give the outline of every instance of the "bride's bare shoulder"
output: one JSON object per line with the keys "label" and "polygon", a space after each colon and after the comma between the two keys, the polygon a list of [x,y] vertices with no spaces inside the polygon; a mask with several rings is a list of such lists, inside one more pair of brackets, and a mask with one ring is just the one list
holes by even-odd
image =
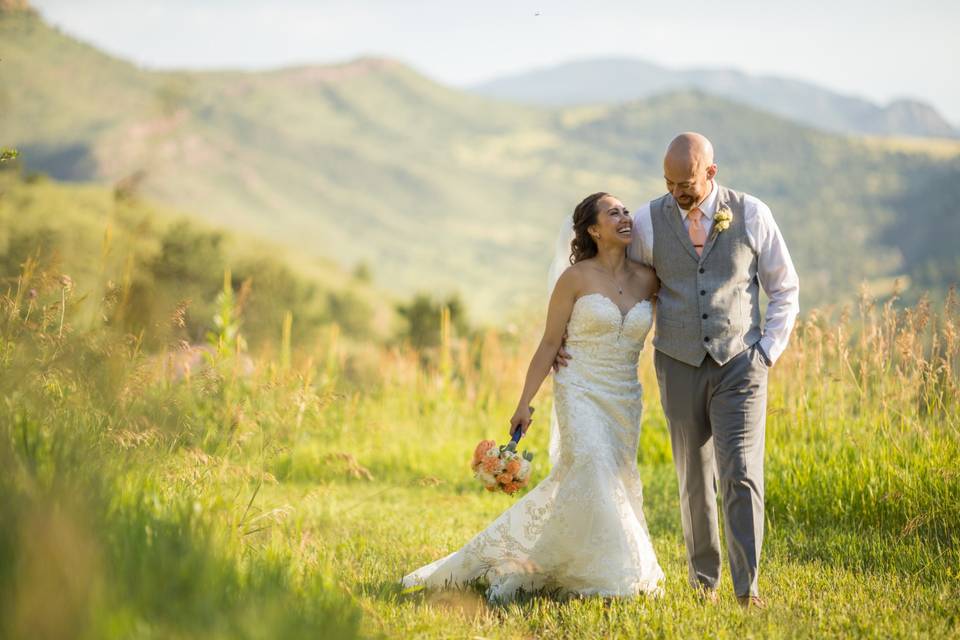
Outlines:
{"label": "bride's bare shoulder", "polygon": [[572,265],[565,270],[557,281],[557,286],[569,291],[575,293],[584,285],[587,275],[589,267],[585,265],[585,260]]}

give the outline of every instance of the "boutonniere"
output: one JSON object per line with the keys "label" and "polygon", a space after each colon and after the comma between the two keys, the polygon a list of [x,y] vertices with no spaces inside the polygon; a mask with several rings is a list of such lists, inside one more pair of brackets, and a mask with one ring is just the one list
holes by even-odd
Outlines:
{"label": "boutonniere", "polygon": [[732,212],[728,207],[724,206],[716,213],[714,220],[713,230],[711,235],[711,239],[715,238],[719,233],[729,228],[731,222],[733,218]]}

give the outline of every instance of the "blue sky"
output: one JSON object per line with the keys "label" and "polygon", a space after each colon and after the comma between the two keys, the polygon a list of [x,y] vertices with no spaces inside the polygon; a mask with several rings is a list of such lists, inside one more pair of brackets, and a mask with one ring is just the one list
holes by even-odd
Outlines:
{"label": "blue sky", "polygon": [[111,52],[151,67],[226,68],[263,68],[304,63],[329,63],[369,54],[398,58],[439,81],[460,86],[502,75],[569,60],[613,55],[635,57],[672,67],[732,67],[753,73],[780,75],[816,82],[835,90],[883,102],[900,97],[916,97],[931,103],[956,124],[960,124],[960,83],[955,80],[960,62],[960,40],[954,32],[960,24],[960,2],[953,0],[792,2],[731,0],[709,2],[692,0],[683,3],[618,0],[569,1],[561,0],[270,0],[31,0],[50,22]]}

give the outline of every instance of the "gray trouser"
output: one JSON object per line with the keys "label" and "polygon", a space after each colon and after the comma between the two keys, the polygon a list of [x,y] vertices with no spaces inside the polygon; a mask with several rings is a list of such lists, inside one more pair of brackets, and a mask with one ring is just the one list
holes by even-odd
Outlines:
{"label": "gray trouser", "polygon": [[764,524],[764,504],[763,465],[768,367],[761,359],[758,346],[754,345],[721,366],[708,355],[699,367],[688,365],[657,351],[654,356],[662,403],[670,430],[673,455],[679,482],[681,516],[688,558],[689,579],[692,585],[716,588],[720,579],[721,555],[717,508],[717,479],[723,500],[727,548],[736,596],[758,595],[757,578]]}

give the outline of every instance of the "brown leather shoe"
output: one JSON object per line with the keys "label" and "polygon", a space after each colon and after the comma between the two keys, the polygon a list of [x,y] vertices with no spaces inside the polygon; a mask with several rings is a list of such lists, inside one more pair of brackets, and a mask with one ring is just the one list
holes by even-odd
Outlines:
{"label": "brown leather shoe", "polygon": [[758,596],[754,596],[738,596],[737,599],[742,609],[746,611],[753,609],[757,609],[761,610],[766,609],[766,602]]}

